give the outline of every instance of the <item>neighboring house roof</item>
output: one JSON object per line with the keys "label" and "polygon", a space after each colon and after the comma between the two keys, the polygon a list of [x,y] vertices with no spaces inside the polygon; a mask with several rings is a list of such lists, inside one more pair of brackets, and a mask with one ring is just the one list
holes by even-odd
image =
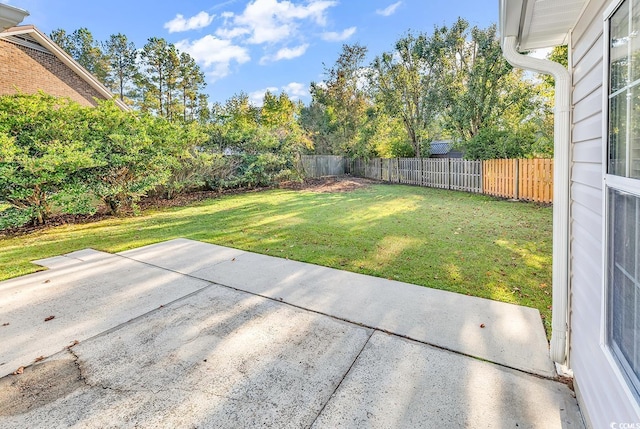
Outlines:
{"label": "neighboring house roof", "polygon": [[4,31],[0,32],[0,38],[15,43],[38,50],[44,50],[52,54],[56,57],[74,72],[83,80],[106,99],[113,99],[118,106],[124,110],[131,109],[127,105],[117,98],[115,98],[113,93],[94,76],[90,73],[54,42],[48,37],[32,25],[25,25],[10,28]]}
{"label": "neighboring house roof", "polygon": [[449,140],[435,140],[431,142],[431,155],[445,155],[451,152],[451,148],[453,147],[453,143]]}
{"label": "neighboring house roof", "polygon": [[516,36],[519,42],[519,51],[525,51],[533,49],[550,47],[568,44],[568,36],[570,31],[575,25],[589,0],[500,0],[500,17],[499,21],[501,37]]}
{"label": "neighboring house roof", "polygon": [[450,152],[452,148],[452,142],[449,140],[443,140],[441,141],[432,141],[430,144],[430,151],[431,155],[442,155],[446,154]]}

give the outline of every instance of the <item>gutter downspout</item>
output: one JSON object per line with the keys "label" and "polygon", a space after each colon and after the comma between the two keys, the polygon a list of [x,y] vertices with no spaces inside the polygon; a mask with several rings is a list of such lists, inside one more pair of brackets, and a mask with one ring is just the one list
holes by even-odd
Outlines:
{"label": "gutter downspout", "polygon": [[513,36],[508,36],[503,38],[502,49],[506,60],[515,67],[551,75],[555,78],[554,141],[553,235],[552,280],[553,291],[552,300],[552,334],[550,348],[550,355],[552,360],[560,364],[565,364],[568,349],[567,336],[569,323],[568,315],[569,276],[568,271],[569,227],[569,198],[570,138],[571,124],[570,119],[571,77],[569,71],[562,65],[552,61],[530,57],[519,53],[517,49],[517,38]]}

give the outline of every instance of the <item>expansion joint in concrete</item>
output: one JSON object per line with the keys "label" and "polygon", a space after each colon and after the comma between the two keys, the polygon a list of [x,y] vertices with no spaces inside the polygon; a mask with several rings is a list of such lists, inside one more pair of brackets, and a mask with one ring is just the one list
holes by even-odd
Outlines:
{"label": "expansion joint in concrete", "polygon": [[376,330],[372,328],[371,332],[364,343],[362,347],[356,356],[347,370],[343,375],[340,380],[331,394],[325,402],[315,417],[313,421],[309,426],[309,428],[313,427],[315,423],[322,413],[328,404],[335,395],[338,390],[358,360],[371,339]]}

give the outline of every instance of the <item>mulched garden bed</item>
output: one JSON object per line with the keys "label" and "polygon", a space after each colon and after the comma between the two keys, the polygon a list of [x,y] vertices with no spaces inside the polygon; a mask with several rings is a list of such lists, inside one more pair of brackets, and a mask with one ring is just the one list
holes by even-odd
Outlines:
{"label": "mulched garden bed", "polygon": [[[325,177],[321,178],[307,179],[302,182],[288,182],[282,183],[278,187],[282,189],[324,193],[347,192],[367,187],[377,182],[367,179],[352,177]],[[176,195],[173,199],[168,199],[161,197],[146,197],[140,200],[138,204],[140,210],[189,206],[187,205],[209,199],[219,198],[220,196],[263,191],[275,187],[263,187],[248,189],[244,188],[219,191],[199,191]],[[69,224],[85,224],[116,217],[109,214],[105,207],[100,207],[97,213],[90,215],[81,215],[63,214],[51,216],[44,225],[26,225],[21,227],[6,229],[0,232],[0,237],[9,237],[26,234],[47,229],[53,227]],[[130,216],[134,213],[125,211],[118,216]]]}

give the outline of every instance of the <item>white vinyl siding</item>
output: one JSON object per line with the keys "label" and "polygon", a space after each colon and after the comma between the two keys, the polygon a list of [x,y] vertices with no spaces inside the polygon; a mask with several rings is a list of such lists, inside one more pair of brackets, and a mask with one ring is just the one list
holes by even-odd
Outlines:
{"label": "white vinyl siding", "polygon": [[608,3],[603,0],[592,0],[571,34],[572,45],[571,49],[573,89],[573,114],[571,184],[571,239],[570,248],[571,316],[570,365],[573,370],[582,412],[594,428],[609,427],[611,422],[640,422],[636,408],[624,390],[602,346],[603,272],[603,192],[602,188],[603,168],[603,99],[606,89],[603,85],[603,55],[605,43],[603,39],[603,12]]}

